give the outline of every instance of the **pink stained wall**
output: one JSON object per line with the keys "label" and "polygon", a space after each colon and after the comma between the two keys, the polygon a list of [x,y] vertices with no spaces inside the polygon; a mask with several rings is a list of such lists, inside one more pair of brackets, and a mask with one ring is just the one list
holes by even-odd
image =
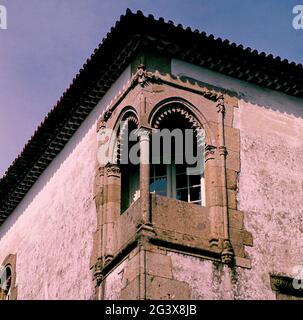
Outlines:
{"label": "pink stained wall", "polygon": [[128,67],[77,131],[65,147],[44,172],[19,205],[0,229],[0,264],[9,253],[17,253],[17,273],[18,299],[92,299],[94,290],[89,263],[92,250],[93,239],[92,235],[96,227],[96,212],[93,191],[97,149],[96,120],[102,111],[122,88],[130,78],[130,67]]}
{"label": "pink stained wall", "polygon": [[299,276],[296,272],[296,266],[303,266],[303,208],[302,204],[303,194],[303,100],[257,86],[177,60],[172,60],[172,72],[178,76],[186,76],[222,88],[235,92],[239,98],[239,107],[235,109],[234,120],[234,126],[240,130],[240,156],[241,170],[238,177],[239,182],[237,196],[238,210],[244,211],[244,219],[245,229],[253,234],[254,247],[246,247],[247,256],[251,259],[252,269],[236,268],[232,270],[225,267],[220,270],[210,262],[201,262],[201,266],[205,264],[203,271],[198,271],[196,259],[188,256],[174,258],[173,265],[176,279],[188,282],[192,288],[193,298],[204,299],[275,299],[275,295],[270,286],[270,273],[286,275],[292,277]]}

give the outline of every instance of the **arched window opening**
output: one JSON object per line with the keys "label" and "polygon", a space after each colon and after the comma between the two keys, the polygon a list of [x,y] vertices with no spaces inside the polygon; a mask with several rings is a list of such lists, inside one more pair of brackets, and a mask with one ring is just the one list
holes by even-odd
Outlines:
{"label": "arched window opening", "polygon": [[204,163],[204,132],[198,125],[194,118],[177,106],[173,106],[163,111],[156,118],[157,120],[154,126],[158,129],[156,133],[152,133],[151,146],[150,191],[159,195],[204,206],[205,202]]}
{"label": "arched window opening", "polygon": [[139,148],[137,151],[138,145],[139,147],[138,138],[136,132],[138,125],[137,119],[133,115],[122,122],[119,135],[118,162],[120,166],[121,176],[121,214],[134,202],[140,197],[139,176],[140,169],[139,160]]}
{"label": "arched window opening", "polygon": [[10,296],[12,280],[12,272],[10,267],[8,266],[6,266],[1,273],[0,278],[0,300],[9,300]]}

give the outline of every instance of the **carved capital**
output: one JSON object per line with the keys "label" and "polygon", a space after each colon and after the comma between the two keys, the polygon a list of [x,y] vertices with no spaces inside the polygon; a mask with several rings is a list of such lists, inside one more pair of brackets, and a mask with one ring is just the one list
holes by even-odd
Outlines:
{"label": "carved capital", "polygon": [[120,175],[120,169],[119,165],[115,164],[108,163],[110,164],[107,164],[105,168],[107,176],[109,177],[110,176],[114,176],[119,177]]}
{"label": "carved capital", "polygon": [[141,126],[141,127],[136,130],[135,133],[136,135],[142,139],[149,139],[149,138],[151,134],[153,129],[148,127]]}

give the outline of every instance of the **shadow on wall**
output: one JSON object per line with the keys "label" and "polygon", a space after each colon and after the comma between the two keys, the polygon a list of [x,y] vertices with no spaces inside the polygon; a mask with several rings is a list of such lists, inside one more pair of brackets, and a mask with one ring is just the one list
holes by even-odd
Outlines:
{"label": "shadow on wall", "polygon": [[[224,88],[228,94],[246,102],[288,115],[303,119],[303,99],[295,97],[273,90],[256,85],[224,75],[220,73],[206,69],[206,68],[196,66],[189,63],[174,59],[172,59],[172,74],[181,78],[185,82],[190,82],[211,88],[209,89],[215,88],[219,89]],[[212,83],[212,87],[208,85]]]}

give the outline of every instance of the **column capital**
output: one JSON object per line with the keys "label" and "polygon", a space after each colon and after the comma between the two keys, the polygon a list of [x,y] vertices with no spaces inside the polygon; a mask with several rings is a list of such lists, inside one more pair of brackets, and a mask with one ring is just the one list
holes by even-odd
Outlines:
{"label": "column capital", "polygon": [[118,164],[108,163],[107,163],[105,167],[105,170],[108,177],[111,176],[118,176],[116,177],[120,176],[120,168]]}
{"label": "column capital", "polygon": [[149,137],[153,131],[154,129],[151,127],[144,126],[140,126],[135,132],[135,134],[139,136],[141,138],[148,138],[149,140]]}

